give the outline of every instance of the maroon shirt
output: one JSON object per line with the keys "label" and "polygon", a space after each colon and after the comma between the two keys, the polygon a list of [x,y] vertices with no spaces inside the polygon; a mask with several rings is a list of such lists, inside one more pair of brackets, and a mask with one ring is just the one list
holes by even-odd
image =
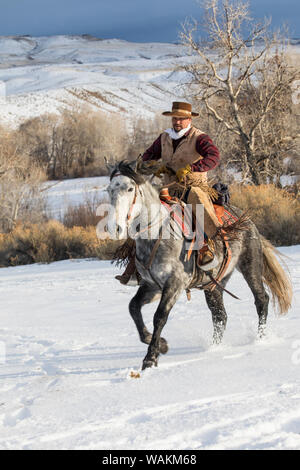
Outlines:
{"label": "maroon shirt", "polygon": [[[219,150],[217,148],[213,143],[210,137],[206,134],[202,134],[198,136],[196,143],[196,151],[204,158],[199,160],[191,165],[192,171],[202,172],[206,172],[213,169],[219,164],[220,158]],[[154,142],[145,152],[141,158],[145,161],[150,160],[157,160],[161,158],[161,134]],[[173,147],[174,152],[181,141],[187,137],[189,131],[181,138],[176,140],[172,139]]]}

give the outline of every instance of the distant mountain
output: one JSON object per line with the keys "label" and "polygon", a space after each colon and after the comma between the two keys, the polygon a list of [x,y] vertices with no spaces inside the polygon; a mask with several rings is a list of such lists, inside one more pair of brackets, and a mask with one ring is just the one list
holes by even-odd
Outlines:
{"label": "distant mountain", "polygon": [[300,45],[300,38],[292,38],[290,41],[291,45]]}

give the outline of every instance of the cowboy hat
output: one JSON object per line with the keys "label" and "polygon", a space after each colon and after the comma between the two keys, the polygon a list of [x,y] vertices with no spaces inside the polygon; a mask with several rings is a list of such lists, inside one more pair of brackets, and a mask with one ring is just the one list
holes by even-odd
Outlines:
{"label": "cowboy hat", "polygon": [[172,105],[172,111],[166,111],[162,113],[163,115],[167,116],[184,117],[189,118],[193,116],[199,116],[199,113],[192,112],[192,105],[188,103],[182,102],[173,102]]}

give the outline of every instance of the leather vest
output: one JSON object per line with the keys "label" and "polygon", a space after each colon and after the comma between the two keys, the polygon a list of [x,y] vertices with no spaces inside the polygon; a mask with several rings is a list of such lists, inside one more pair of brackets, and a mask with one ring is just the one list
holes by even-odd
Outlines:
{"label": "leather vest", "polygon": [[[161,136],[161,157],[164,164],[172,169],[176,172],[180,168],[186,167],[187,163],[191,165],[203,157],[196,150],[196,142],[199,135],[203,134],[203,132],[192,126],[187,136],[180,141],[174,153],[173,146],[172,140],[168,133],[164,132]],[[192,172],[191,176],[194,175],[196,180],[200,180],[205,183],[207,182],[207,172]],[[177,180],[175,175],[170,177],[166,174],[165,183],[166,184]]]}

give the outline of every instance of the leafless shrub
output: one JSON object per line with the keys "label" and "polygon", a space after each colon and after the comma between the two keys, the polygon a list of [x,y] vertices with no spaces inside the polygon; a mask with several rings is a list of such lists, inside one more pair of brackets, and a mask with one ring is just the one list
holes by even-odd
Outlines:
{"label": "leafless shrub", "polygon": [[232,185],[230,189],[231,191],[231,203],[235,206],[239,207],[244,210],[250,210],[251,214],[251,218],[255,223],[260,233],[277,246],[299,244],[300,242],[300,199],[294,194],[273,185],[262,185],[258,186],[252,185]]}
{"label": "leafless shrub", "polygon": [[107,172],[104,162],[104,157],[113,162],[126,157],[127,153],[126,129],[122,120],[117,116],[109,116],[99,112],[92,112],[85,108],[74,108],[67,110],[63,110],[60,116],[44,115],[27,121],[21,125],[19,129],[20,139],[32,160],[44,166],[50,179],[59,179],[69,177],[100,176]]}
{"label": "leafless shrub", "polygon": [[45,178],[45,174],[42,168],[36,163],[32,161],[19,144],[18,137],[15,132],[1,129],[0,132],[0,231],[6,232],[12,230],[18,220],[28,220],[35,221],[42,216],[44,207],[43,197],[41,193],[41,183]]}
{"label": "leafless shrub", "polygon": [[132,131],[130,131],[128,151],[128,160],[135,159],[146,150],[168,125],[169,123],[165,117],[161,115],[157,115],[152,119],[147,119],[139,117],[133,119]]}
{"label": "leafless shrub", "polygon": [[90,197],[86,194],[85,200],[80,204],[75,206],[71,205],[67,208],[62,221],[65,226],[71,228],[75,226],[86,227],[92,226],[96,227],[98,223],[101,219],[101,217],[96,215],[98,207],[103,201],[97,197]]}

